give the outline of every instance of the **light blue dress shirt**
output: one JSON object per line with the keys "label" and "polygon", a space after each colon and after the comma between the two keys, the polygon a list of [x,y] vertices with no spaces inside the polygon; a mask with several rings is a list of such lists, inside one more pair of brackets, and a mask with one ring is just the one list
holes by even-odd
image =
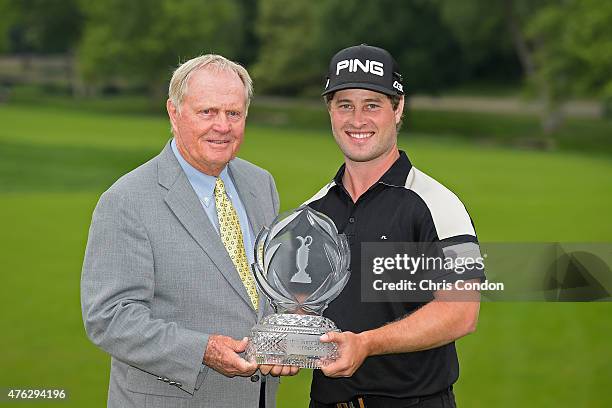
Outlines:
{"label": "light blue dress shirt", "polygon": [[[178,150],[174,138],[171,143],[172,150],[198,197],[209,219],[219,234],[219,223],[217,215],[214,194],[214,190],[216,177],[205,174],[196,169],[185,160]],[[247,258],[250,266],[254,261],[254,239],[252,229],[249,222],[244,205],[241,201],[235,186],[229,174],[226,166],[221,172],[220,177],[225,186],[226,192],[232,203],[238,215],[243,237],[243,240]]]}

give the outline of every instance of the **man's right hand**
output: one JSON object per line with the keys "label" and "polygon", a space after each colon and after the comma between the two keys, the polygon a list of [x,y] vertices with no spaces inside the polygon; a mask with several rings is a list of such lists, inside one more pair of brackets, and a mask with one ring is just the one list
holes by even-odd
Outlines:
{"label": "man's right hand", "polygon": [[236,340],[230,337],[221,335],[210,335],[204,357],[204,364],[218,372],[228,377],[241,376],[250,376],[257,370],[258,366],[256,362],[249,362],[241,357],[237,354],[245,351],[248,343],[248,339]]}

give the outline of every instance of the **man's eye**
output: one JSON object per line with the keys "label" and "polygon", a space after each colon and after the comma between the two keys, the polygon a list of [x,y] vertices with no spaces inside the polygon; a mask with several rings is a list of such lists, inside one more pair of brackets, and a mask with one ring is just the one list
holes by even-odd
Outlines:
{"label": "man's eye", "polygon": [[372,103],[371,104],[367,104],[366,107],[369,110],[374,110],[379,108],[379,105]]}
{"label": "man's eye", "polygon": [[243,115],[240,114],[242,113],[238,111],[230,111],[226,114],[231,118],[237,119],[239,118]]}
{"label": "man's eye", "polygon": [[201,112],[200,113],[204,115],[210,115],[214,113],[212,109],[203,109],[199,111]]}
{"label": "man's eye", "polygon": [[349,110],[353,108],[352,107],[350,104],[341,104],[340,106],[339,104],[339,109],[345,110]]}

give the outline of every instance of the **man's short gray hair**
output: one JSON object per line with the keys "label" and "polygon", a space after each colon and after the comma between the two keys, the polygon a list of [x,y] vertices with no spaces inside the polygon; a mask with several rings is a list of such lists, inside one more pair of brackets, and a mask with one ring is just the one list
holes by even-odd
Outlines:
{"label": "man's short gray hair", "polygon": [[188,91],[188,82],[193,72],[203,68],[212,67],[221,71],[233,71],[238,75],[245,87],[246,101],[245,109],[247,112],[253,93],[253,89],[252,80],[246,69],[240,65],[222,56],[214,54],[206,54],[191,59],[179,65],[173,74],[170,83],[168,93],[168,97],[179,112],[183,100]]}

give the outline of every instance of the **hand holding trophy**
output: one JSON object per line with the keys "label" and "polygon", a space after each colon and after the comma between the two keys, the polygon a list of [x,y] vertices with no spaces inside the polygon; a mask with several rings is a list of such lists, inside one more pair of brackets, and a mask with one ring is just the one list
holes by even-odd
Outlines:
{"label": "hand holding trophy", "polygon": [[269,228],[264,227],[257,237],[255,245],[255,261],[252,266],[257,285],[268,298],[276,313],[266,316],[252,329],[246,358],[254,360],[259,364],[288,365],[306,368],[319,368],[336,359],[337,351],[335,343],[321,343],[319,337],[325,333],[339,330],[333,322],[321,315],[330,302],[342,291],[349,278],[350,251],[346,237],[338,232],[332,220],[308,207],[301,207],[291,212],[279,215]]}

